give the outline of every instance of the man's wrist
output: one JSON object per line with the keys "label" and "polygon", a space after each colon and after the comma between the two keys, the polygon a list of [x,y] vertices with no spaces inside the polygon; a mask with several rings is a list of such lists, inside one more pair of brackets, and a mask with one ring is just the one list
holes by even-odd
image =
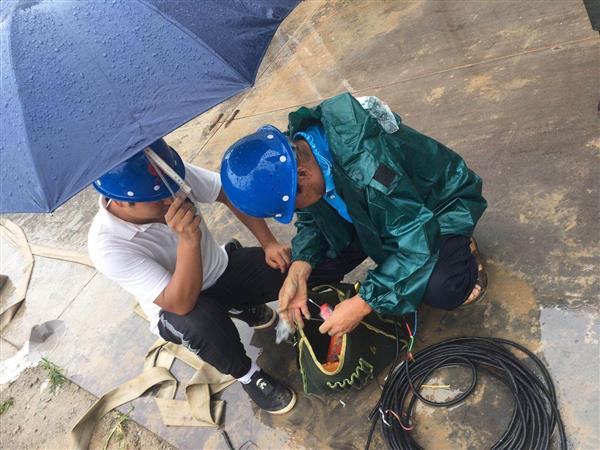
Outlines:
{"label": "man's wrist", "polygon": [[363,299],[358,295],[357,295],[352,298],[358,305],[359,305],[361,313],[363,317],[369,314],[373,311],[373,308]]}
{"label": "man's wrist", "polygon": [[297,260],[292,262],[288,274],[292,274],[296,277],[301,279],[308,280],[309,277],[312,271],[312,268],[309,262]]}
{"label": "man's wrist", "polygon": [[263,249],[267,249],[270,246],[279,244],[276,238],[272,237],[274,238],[261,242],[261,245]]}
{"label": "man's wrist", "polygon": [[200,248],[201,244],[201,234],[197,235],[199,236],[191,237],[186,237],[180,236],[179,239],[179,243],[184,246],[188,248]]}

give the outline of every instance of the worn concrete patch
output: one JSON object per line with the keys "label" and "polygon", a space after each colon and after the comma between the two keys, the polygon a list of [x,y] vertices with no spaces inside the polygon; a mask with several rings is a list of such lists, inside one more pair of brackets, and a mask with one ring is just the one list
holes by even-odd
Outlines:
{"label": "worn concrete patch", "polygon": [[503,83],[499,83],[489,75],[477,75],[466,80],[465,94],[480,96],[487,100],[498,101],[502,100],[504,96],[508,95],[513,91],[519,90],[533,82],[533,80],[517,78],[509,80]]}
{"label": "worn concrete patch", "polygon": [[600,154],[600,138],[596,138],[586,143],[586,147],[590,148],[596,151],[597,154]]}
{"label": "worn concrete patch", "polygon": [[430,94],[425,97],[425,100],[429,103],[433,103],[435,100],[439,100],[444,94],[446,88],[442,86],[443,87],[437,87],[431,90]]}
{"label": "worn concrete patch", "polygon": [[536,224],[550,224],[555,226],[566,233],[577,226],[578,208],[571,203],[568,199],[569,190],[566,187],[554,192],[537,192],[532,189],[528,189],[524,186],[524,191],[515,194],[515,200],[520,206],[519,222],[523,224],[531,224],[533,227]]}

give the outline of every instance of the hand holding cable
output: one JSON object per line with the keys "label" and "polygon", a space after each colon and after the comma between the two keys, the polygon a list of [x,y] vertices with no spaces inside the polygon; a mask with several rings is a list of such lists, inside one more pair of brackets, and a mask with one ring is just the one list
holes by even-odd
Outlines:
{"label": "hand holding cable", "polygon": [[341,336],[353,330],[360,323],[362,319],[373,310],[360,296],[356,295],[337,304],[330,317],[319,327],[319,331],[323,334],[327,334],[331,336]]}
{"label": "hand holding cable", "polygon": [[310,314],[307,303],[307,281],[311,271],[311,266],[307,262],[301,261],[295,261],[290,267],[288,274],[279,292],[279,312],[282,318],[292,325],[303,325],[303,317],[309,320]]}

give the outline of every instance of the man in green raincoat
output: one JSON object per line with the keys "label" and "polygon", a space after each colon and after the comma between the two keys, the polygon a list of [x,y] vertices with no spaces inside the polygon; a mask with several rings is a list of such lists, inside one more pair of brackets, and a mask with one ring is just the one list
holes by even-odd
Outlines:
{"label": "man in green raincoat", "polygon": [[252,217],[272,217],[283,223],[289,223],[295,211],[297,234],[292,241],[292,263],[279,293],[280,311],[285,320],[297,323],[310,316],[307,304],[307,284],[338,281],[368,256],[377,264],[369,271],[357,295],[340,303],[320,328],[321,333],[340,335],[350,331],[371,311],[399,315],[414,311],[422,302],[437,308],[450,309],[482,299],[488,282],[472,235],[475,225],[487,206],[481,192],[482,181],[465,163],[460,156],[445,146],[407,126],[380,101],[372,96],[357,100],[349,94],[342,94],[323,102],[314,108],[303,107],[289,115],[289,129],[286,136],[273,126],[265,126],[231,146],[223,158],[221,177],[225,193],[236,207]]}

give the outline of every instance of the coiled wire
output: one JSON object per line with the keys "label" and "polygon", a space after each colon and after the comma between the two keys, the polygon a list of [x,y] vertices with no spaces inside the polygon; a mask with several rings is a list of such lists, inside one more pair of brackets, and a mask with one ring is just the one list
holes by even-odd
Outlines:
{"label": "coiled wire", "polygon": [[[369,448],[377,422],[381,419],[381,430],[388,449],[399,450],[423,449],[412,437],[412,417],[417,400],[434,407],[448,407],[464,401],[476,387],[478,370],[484,370],[504,383],[512,391],[515,406],[507,429],[491,448],[495,450],[510,450],[527,449],[540,450],[549,448],[555,428],[557,425],[561,449],[567,449],[567,441],[564,428],[557,405],[556,393],[550,374],[541,361],[530,351],[517,343],[499,338],[475,337],[465,337],[447,340],[429,347],[412,356],[409,349],[406,360],[397,365],[395,361],[385,383],[381,397],[369,417],[372,422],[365,449]],[[467,390],[455,398],[444,402],[434,402],[425,398],[420,394],[422,386],[439,368],[461,366],[471,370],[471,381]],[[527,358],[519,360],[510,349],[526,354]],[[542,376],[536,375],[526,360],[532,361]],[[398,330],[396,326],[396,335],[398,343]]]}

